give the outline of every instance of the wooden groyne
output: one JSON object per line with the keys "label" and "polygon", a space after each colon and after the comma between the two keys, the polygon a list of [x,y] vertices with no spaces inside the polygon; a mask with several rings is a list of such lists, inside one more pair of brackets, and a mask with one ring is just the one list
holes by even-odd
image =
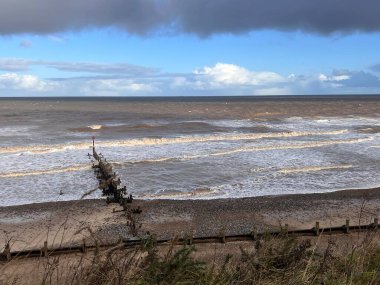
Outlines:
{"label": "wooden groyne", "polygon": [[[92,137],[92,155],[88,154],[89,158],[93,157],[95,159],[92,166],[94,170],[96,177],[99,182],[99,187],[102,191],[103,196],[106,196],[106,203],[118,203],[122,206],[124,210],[129,210],[128,204],[132,203],[133,199],[132,194],[128,194],[127,191],[126,186],[122,187],[118,187],[121,185],[121,180],[114,171],[111,165],[101,153],[98,154],[95,148],[95,137]],[[129,209],[134,213],[140,213],[142,209],[136,208],[138,209]]]}
{"label": "wooden groyne", "polygon": [[[375,218],[373,223],[362,225],[350,225],[350,220],[346,220],[346,222],[343,226],[322,228],[319,226],[319,222],[316,222],[314,227],[310,229],[288,230],[287,225],[278,231],[271,231],[259,232],[254,228],[249,234],[225,235],[222,233],[218,236],[197,236],[187,235],[181,238],[176,237],[168,239],[155,239],[153,235],[155,245],[185,245],[211,243],[223,243],[243,241],[257,241],[269,236],[275,237],[282,236],[317,236],[322,235],[347,234],[355,232],[373,232],[378,231],[379,226],[378,222],[378,218]],[[12,251],[9,242],[5,247],[4,251],[0,255],[0,260],[10,261],[15,258],[42,257],[74,253],[86,253],[89,251],[104,248],[111,248],[117,246],[124,248],[131,248],[144,245],[147,239],[124,239],[116,243],[109,244],[87,245],[85,238],[82,243],[69,246],[49,247],[46,240],[41,248],[19,251]]]}

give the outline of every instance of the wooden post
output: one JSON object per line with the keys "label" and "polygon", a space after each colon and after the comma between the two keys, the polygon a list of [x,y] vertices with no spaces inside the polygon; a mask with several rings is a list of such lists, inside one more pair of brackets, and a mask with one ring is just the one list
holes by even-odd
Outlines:
{"label": "wooden post", "polygon": [[11,259],[11,254],[10,245],[8,241],[7,243],[2,254],[6,261],[10,261]]}
{"label": "wooden post", "polygon": [[377,230],[378,228],[378,218],[376,218],[378,217],[374,218],[374,229]]}
{"label": "wooden post", "polygon": [[258,238],[257,232],[257,228],[255,225],[252,229],[251,234],[251,236],[253,240],[257,240]]}
{"label": "wooden post", "polygon": [[288,234],[288,230],[289,232],[288,228],[289,228],[288,224],[285,224],[285,226],[284,230],[286,234],[287,236]]}
{"label": "wooden post", "polygon": [[320,232],[320,227],[319,222],[316,222],[314,232],[315,230],[315,235],[318,236],[319,236]]}
{"label": "wooden post", "polygon": [[348,224],[350,224],[350,220],[348,219],[346,219],[345,228],[345,233],[349,234],[347,233],[349,233],[349,229],[350,225]]}
{"label": "wooden post", "polygon": [[82,248],[82,253],[87,253],[86,239],[84,238],[83,237]]}
{"label": "wooden post", "polygon": [[184,236],[184,239],[183,237],[184,244],[188,245],[192,245],[193,241],[193,231],[189,231],[191,232],[187,232]]}
{"label": "wooden post", "polygon": [[193,232],[192,230],[189,236],[188,243],[190,245],[194,244],[193,243]]}
{"label": "wooden post", "polygon": [[226,243],[225,232],[223,229],[220,234],[221,239],[221,243]]}
{"label": "wooden post", "polygon": [[41,253],[43,257],[47,257],[48,255],[47,241],[44,241],[44,245],[42,249],[42,252]]}

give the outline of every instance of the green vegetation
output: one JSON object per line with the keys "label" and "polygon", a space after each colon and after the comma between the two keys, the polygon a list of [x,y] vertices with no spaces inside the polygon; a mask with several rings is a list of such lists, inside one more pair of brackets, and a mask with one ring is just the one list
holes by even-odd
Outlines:
{"label": "green vegetation", "polygon": [[[209,255],[225,255],[217,260],[205,262],[197,256],[197,246],[184,245],[180,246],[169,245],[164,247],[157,246],[153,237],[146,239],[143,246],[133,249],[126,249],[121,245],[105,250],[97,250],[93,253],[76,255],[75,258],[54,257],[40,258],[40,263],[42,271],[35,283],[30,280],[28,284],[76,284],[95,285],[128,284],[149,285],[158,284],[162,285],[187,284],[217,285],[232,284],[314,284],[334,285],[347,284],[380,284],[380,253],[379,234],[375,232],[369,232],[362,236],[350,235],[350,242],[342,242],[347,236],[342,235],[339,239],[335,236],[314,239],[296,238],[285,234],[275,237],[268,236],[253,243],[244,243],[234,255],[225,253],[221,250],[216,250]],[[17,280],[11,280],[8,284],[19,284],[20,276]]]}
{"label": "green vegetation", "polygon": [[[147,239],[143,247],[133,250],[121,250],[117,247],[102,253],[95,254],[91,263],[86,266],[77,266],[78,270],[68,277],[71,277],[70,284],[138,284],[142,285],[159,284],[165,285],[178,284],[211,284],[215,285],[230,284],[323,284],[327,285],[350,284],[380,284],[380,245],[374,242],[375,233],[371,233],[356,241],[345,253],[341,251],[332,236],[324,246],[318,246],[318,241],[313,245],[309,239],[299,239],[285,235],[274,238],[268,237],[252,244],[251,248],[241,248],[238,256],[226,255],[223,262],[207,264],[193,257],[197,247],[184,245],[180,248],[171,246],[163,252],[160,248],[156,246],[153,238]],[[46,278],[43,283],[50,283]]]}

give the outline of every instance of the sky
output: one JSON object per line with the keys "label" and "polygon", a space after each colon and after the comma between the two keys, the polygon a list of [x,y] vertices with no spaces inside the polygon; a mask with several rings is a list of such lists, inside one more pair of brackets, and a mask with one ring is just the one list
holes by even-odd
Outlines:
{"label": "sky", "polygon": [[374,0],[193,0],[0,0],[0,97],[24,96],[198,96],[229,95],[297,95],[320,94],[380,94],[380,1]]}

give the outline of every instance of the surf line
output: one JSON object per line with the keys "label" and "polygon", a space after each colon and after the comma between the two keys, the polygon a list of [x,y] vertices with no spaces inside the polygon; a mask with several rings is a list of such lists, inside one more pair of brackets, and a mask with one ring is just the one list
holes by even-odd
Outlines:
{"label": "surf line", "polygon": [[76,166],[72,166],[63,168],[55,168],[44,170],[35,171],[23,172],[18,172],[0,173],[0,178],[18,177],[33,176],[37,175],[52,174],[68,172],[72,172],[92,169],[87,165],[74,165]]}
{"label": "surf line", "polygon": [[265,146],[261,147],[250,147],[234,149],[209,154],[201,155],[188,156],[184,156],[183,159],[188,160],[207,157],[212,156],[222,156],[227,155],[244,152],[266,151],[273,150],[299,149],[314,148],[334,145],[341,144],[352,144],[370,141],[373,141],[373,136],[368,138],[356,139],[344,140],[326,141],[322,141],[311,143],[306,144],[284,145]]}
{"label": "surf line", "polygon": [[[196,143],[217,142],[226,141],[255,140],[267,138],[283,138],[309,136],[330,135],[338,135],[347,133],[349,131],[345,129],[341,130],[320,132],[282,132],[274,133],[234,134],[199,136],[192,136],[169,138],[146,138],[115,141],[102,141],[98,143],[99,146],[106,147],[135,147],[156,145],[171,144]],[[27,152],[33,154],[42,154],[54,152],[60,152],[70,150],[88,149],[88,143],[75,143],[69,145],[65,144],[47,145],[24,146],[8,147],[0,147],[0,154],[10,153]]]}
{"label": "surf line", "polygon": [[287,174],[296,173],[309,172],[313,172],[327,170],[333,170],[346,169],[350,169],[354,167],[351,165],[331,165],[327,166],[311,166],[288,168],[283,168],[277,171],[280,173]]}
{"label": "surf line", "polygon": [[[345,140],[325,141],[320,141],[312,142],[305,144],[280,145],[276,145],[257,147],[250,147],[233,149],[217,152],[207,154],[191,155],[167,157],[162,157],[154,159],[135,160],[127,161],[120,161],[112,162],[113,165],[122,165],[120,166],[142,163],[158,163],[170,161],[190,160],[215,156],[220,156],[229,155],[242,152],[248,152],[263,151],[276,150],[299,149],[312,148],[323,147],[332,145],[345,144],[352,144],[364,142],[373,140],[373,137],[366,137],[368,138],[354,139]],[[263,169],[259,171],[265,171]]]}

